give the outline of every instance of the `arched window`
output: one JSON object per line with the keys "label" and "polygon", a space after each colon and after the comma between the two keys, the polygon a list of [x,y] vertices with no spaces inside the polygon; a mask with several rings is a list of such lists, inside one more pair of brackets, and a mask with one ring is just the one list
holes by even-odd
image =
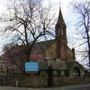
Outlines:
{"label": "arched window", "polygon": [[74,75],[72,76],[80,76],[80,69],[78,67],[74,67],[73,70],[72,74]]}

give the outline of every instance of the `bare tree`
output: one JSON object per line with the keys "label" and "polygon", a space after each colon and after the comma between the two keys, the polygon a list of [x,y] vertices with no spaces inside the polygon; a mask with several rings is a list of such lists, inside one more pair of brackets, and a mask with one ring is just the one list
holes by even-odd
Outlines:
{"label": "bare tree", "polygon": [[77,29],[79,33],[79,37],[81,41],[79,42],[80,44],[81,47],[82,45],[82,50],[80,51],[79,49],[79,54],[80,52],[83,56],[85,60],[88,56],[89,62],[88,66],[89,65],[90,68],[90,1],[87,2],[75,3],[74,3],[73,7],[74,7],[75,12],[76,11],[78,17],[77,21],[78,21],[77,25]]}
{"label": "bare tree", "polygon": [[51,34],[50,30],[53,30],[50,27],[53,17],[51,16],[50,18],[50,8],[46,9],[48,8],[43,8],[41,0],[15,0],[12,4],[12,2],[10,3],[9,12],[9,18],[8,16],[7,20],[9,24],[6,28],[5,31],[6,32],[10,32],[13,36],[14,37],[13,40],[14,44],[15,42],[21,44],[22,44],[26,46],[25,49],[26,47],[25,53],[26,51],[26,60],[30,60],[31,50],[33,46],[38,40],[39,38],[44,36],[48,34]]}
{"label": "bare tree", "polygon": [[[7,35],[10,35],[10,39],[11,37],[12,39],[11,43],[18,44],[24,46],[25,57],[25,61],[29,61],[30,59],[31,52],[34,45],[37,41],[43,38],[43,40],[45,36],[45,39],[47,34],[48,36],[47,38],[52,35],[53,35],[53,27],[52,25],[54,16],[55,15],[51,16],[51,11],[50,7],[48,8],[42,6],[42,1],[40,0],[14,0],[14,1],[9,3],[8,10],[8,14],[5,18],[4,20],[6,23],[6,20],[8,24],[4,31],[5,34],[8,33]],[[6,48],[5,50],[7,51]],[[16,63],[15,60],[14,62]]]}

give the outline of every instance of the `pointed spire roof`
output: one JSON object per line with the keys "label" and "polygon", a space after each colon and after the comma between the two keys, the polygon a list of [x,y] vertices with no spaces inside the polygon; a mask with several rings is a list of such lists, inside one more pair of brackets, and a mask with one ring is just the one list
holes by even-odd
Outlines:
{"label": "pointed spire roof", "polygon": [[61,9],[61,7],[60,7],[59,11],[58,22],[57,20],[57,25],[65,25],[66,26],[65,22],[64,21]]}

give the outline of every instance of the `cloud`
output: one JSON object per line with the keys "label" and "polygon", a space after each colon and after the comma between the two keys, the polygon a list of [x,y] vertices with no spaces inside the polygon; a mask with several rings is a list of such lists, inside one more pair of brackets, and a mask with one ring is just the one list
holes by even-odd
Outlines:
{"label": "cloud", "polygon": [[0,13],[4,12],[6,10],[7,0],[1,0],[0,3]]}

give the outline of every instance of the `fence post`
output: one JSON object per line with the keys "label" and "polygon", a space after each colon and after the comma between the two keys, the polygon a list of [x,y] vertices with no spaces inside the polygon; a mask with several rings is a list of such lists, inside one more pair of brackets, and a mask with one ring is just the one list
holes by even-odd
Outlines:
{"label": "fence post", "polygon": [[18,80],[16,80],[16,87],[18,87]]}

